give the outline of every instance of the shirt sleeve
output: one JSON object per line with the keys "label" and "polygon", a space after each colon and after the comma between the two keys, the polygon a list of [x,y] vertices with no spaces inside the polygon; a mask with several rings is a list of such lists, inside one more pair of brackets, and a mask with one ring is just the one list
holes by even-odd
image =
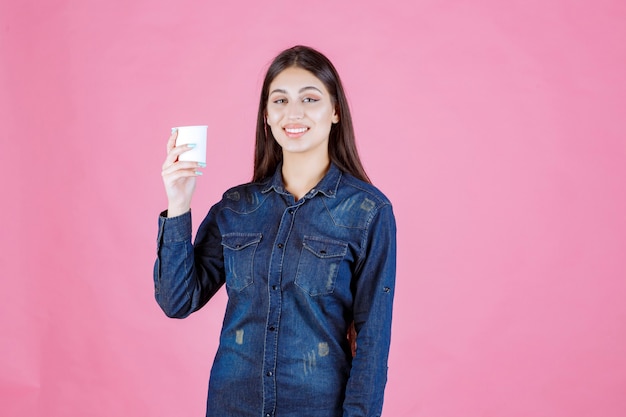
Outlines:
{"label": "shirt sleeve", "polygon": [[213,208],[199,227],[194,245],[191,241],[192,234],[191,211],[176,217],[167,218],[164,211],[159,217],[159,225],[157,241],[157,258],[155,262],[153,274],[155,289],[155,297],[157,302],[166,315],[173,318],[183,318],[201,308],[219,289],[224,284],[223,254],[221,244],[221,237],[215,218]]}
{"label": "shirt sleeve", "polygon": [[354,295],[354,321],[357,334],[357,348],[346,389],[343,411],[343,417],[376,417],[381,415],[384,391],[387,379],[387,364],[391,333],[392,308],[395,286],[396,264],[396,225],[391,205],[387,204],[379,209],[371,220],[364,238],[362,254],[353,279]]}

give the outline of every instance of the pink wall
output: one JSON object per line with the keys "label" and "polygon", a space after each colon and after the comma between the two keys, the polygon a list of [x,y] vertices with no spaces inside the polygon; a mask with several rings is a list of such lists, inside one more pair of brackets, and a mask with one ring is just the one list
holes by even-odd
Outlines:
{"label": "pink wall", "polygon": [[209,366],[216,346],[225,301],[223,293],[203,310],[183,322],[166,319],[153,300],[151,270],[155,250],[156,216],[166,203],[159,173],[170,126],[208,122],[212,152],[194,202],[197,221],[227,186],[248,180],[251,172],[254,120],[261,78],[266,64],[279,50],[297,43],[309,44],[326,52],[340,70],[352,104],[362,156],[373,180],[394,201],[399,230],[398,287],[385,417],[435,417],[622,416],[626,414],[626,81],[626,5],[620,0],[541,1],[513,0],[383,2],[377,1],[256,2],[128,1],[1,1],[0,6],[0,125],[3,131],[0,176],[4,220],[0,240],[1,283],[0,322],[0,416],[203,416]]}

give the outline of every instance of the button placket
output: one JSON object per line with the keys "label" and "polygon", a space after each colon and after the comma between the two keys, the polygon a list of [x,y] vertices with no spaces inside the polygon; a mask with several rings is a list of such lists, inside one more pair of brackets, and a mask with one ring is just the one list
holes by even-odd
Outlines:
{"label": "button placket", "polygon": [[272,290],[268,292],[268,311],[265,336],[264,363],[265,376],[263,379],[263,394],[266,413],[267,416],[272,416],[276,406],[276,385],[277,347],[282,301],[281,284],[283,260],[284,262],[285,247],[288,241],[294,218],[295,208],[291,207],[284,210],[278,229],[274,243],[274,249],[271,254],[268,278],[268,288]]}

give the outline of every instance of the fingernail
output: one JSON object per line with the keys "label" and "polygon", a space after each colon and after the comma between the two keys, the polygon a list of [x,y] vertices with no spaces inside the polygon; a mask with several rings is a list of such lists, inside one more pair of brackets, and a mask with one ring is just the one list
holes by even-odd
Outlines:
{"label": "fingernail", "polygon": [[188,143],[187,146],[189,148],[193,148],[197,145],[194,143]]}
{"label": "fingernail", "polygon": [[199,176],[201,176],[204,174],[200,171],[195,171],[195,174]]}
{"label": "fingernail", "polygon": [[202,162],[198,162],[198,165],[203,168],[207,167],[206,166],[206,163]]}
{"label": "fingernail", "polygon": [[176,127],[172,127],[174,128],[171,128],[171,134],[175,134],[173,133],[177,132],[178,129]]}

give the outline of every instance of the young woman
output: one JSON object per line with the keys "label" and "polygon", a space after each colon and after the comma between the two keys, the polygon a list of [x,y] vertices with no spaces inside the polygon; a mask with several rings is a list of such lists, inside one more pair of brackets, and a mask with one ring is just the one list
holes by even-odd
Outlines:
{"label": "young woman", "polygon": [[191,200],[200,166],[194,162],[178,161],[178,156],[189,149],[186,145],[176,146],[176,131],[170,136],[162,174],[168,199],[168,209],[159,217],[158,256],[154,270],[155,296],[160,306],[169,317],[183,318],[202,307],[225,283],[228,299],[219,346],[211,371],[206,416],[235,417],[330,417],[380,416],[386,379],[395,277],[396,241],[395,220],[389,200],[370,183],[359,160],[347,101],[337,71],[326,57],[309,47],[297,46],[281,52],[269,67],[262,88],[257,123],[253,182],[226,190],[221,201],[213,206],[199,228],[195,242],[191,244]]}

